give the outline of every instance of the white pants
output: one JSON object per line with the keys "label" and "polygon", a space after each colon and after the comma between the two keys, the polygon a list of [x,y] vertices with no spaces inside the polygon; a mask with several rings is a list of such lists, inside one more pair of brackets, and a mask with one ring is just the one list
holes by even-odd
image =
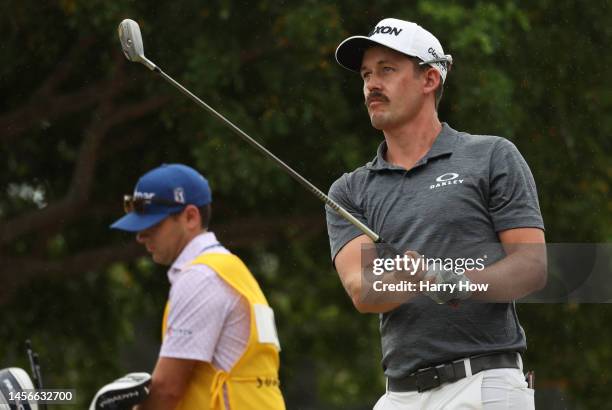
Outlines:
{"label": "white pants", "polygon": [[374,410],[466,410],[470,409],[495,410],[527,410],[534,409],[534,390],[528,388],[521,370],[504,368],[481,371],[475,375],[421,393],[417,392],[386,392],[375,405]]}

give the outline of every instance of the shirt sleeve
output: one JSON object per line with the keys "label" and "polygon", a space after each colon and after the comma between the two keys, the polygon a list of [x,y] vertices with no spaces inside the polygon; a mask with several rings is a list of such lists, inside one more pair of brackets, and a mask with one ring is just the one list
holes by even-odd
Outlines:
{"label": "shirt sleeve", "polygon": [[[363,234],[363,232],[357,228],[326,204],[325,208],[328,234],[330,243],[332,262],[340,250],[349,242],[353,239]],[[328,196],[336,202],[357,219],[363,223],[368,225],[364,212],[355,202],[349,186],[349,174],[345,174],[333,183],[329,191]]]}
{"label": "shirt sleeve", "polygon": [[240,301],[241,296],[227,284],[211,269],[205,266],[200,266],[191,270],[183,272],[180,279],[173,285],[170,295],[170,303],[166,333],[161,347],[160,356],[184,359],[192,359],[212,363],[216,348],[225,322],[234,308]]}
{"label": "shirt sleeve", "polygon": [[544,229],[544,225],[540,210],[535,182],[528,165],[514,144],[506,139],[500,139],[493,151],[490,166],[490,182],[488,207],[495,231],[498,232],[509,229],[525,227],[532,227]]}

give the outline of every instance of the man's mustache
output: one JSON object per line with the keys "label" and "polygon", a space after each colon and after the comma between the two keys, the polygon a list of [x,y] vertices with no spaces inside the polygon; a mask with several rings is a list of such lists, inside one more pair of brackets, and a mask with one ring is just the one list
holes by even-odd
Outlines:
{"label": "man's mustache", "polygon": [[365,100],[364,104],[365,104],[367,108],[371,102],[376,101],[385,102],[389,102],[389,99],[383,93],[376,91],[374,91],[369,94]]}

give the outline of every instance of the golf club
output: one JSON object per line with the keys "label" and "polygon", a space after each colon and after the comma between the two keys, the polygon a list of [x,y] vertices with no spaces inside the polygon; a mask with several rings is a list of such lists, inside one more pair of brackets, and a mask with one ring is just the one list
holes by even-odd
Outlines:
{"label": "golf club", "polygon": [[144,50],[140,28],[134,20],[126,19],[119,24],[118,32],[122,48],[125,55],[129,61],[141,63],[151,70],[157,73],[204,109],[220,120],[243,139],[267,157],[271,159],[275,162],[297,181],[366,235],[376,243],[383,243],[381,237],[339,205],[271,152],[211,107],[164,72],[156,65],[144,56]]}
{"label": "golf club", "polygon": [[151,381],[151,377],[150,373],[140,372],[138,373],[130,373],[102,387],[96,394],[90,405],[89,410],[123,410],[132,409],[134,405],[139,403],[146,399],[149,394]]}
{"label": "golf club", "polygon": [[[37,353],[33,351],[31,342],[28,338],[25,342],[26,350],[31,368],[33,377],[34,387],[39,391],[43,389],[43,384],[41,370],[40,366],[39,357]],[[46,403],[41,403],[40,408],[43,410],[47,410],[47,406]]]}
{"label": "golf club", "polygon": [[36,400],[30,399],[31,395],[37,391],[30,377],[25,370],[15,367],[10,368],[0,369],[0,409],[13,410],[13,409],[26,410],[42,410],[41,404],[40,407]]}

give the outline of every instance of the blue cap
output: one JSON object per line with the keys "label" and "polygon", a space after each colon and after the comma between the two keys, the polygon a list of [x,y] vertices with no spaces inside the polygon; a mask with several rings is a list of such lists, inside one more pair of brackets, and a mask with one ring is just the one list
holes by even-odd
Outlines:
{"label": "blue cap", "polygon": [[[112,224],[110,228],[131,232],[138,232],[149,228],[159,223],[170,215],[181,212],[186,206],[191,204],[200,207],[212,203],[212,196],[208,182],[202,175],[192,168],[181,164],[164,164],[148,172],[140,178],[134,190],[133,198],[151,199],[151,203],[145,200],[143,212],[130,212]],[[162,204],[154,202],[161,199]]]}

